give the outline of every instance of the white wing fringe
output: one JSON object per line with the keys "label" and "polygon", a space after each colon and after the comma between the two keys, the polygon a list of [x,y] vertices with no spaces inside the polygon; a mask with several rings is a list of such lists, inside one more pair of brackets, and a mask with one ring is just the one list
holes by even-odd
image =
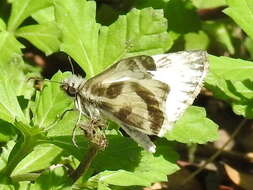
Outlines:
{"label": "white wing fringe", "polygon": [[158,136],[164,136],[165,133],[172,129],[174,123],[181,117],[188,106],[192,104],[194,100],[199,93],[203,84],[203,81],[207,73],[208,69],[207,53],[204,51],[183,51],[181,52],[171,53],[152,56],[157,66],[157,71],[153,72],[154,78],[168,84],[170,88],[170,91],[167,98],[165,111],[166,111],[168,122],[167,126],[163,126]]}

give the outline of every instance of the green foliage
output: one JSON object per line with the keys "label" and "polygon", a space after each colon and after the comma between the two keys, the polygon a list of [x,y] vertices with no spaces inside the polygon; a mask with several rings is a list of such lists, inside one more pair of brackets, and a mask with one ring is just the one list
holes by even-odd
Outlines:
{"label": "green foliage", "polygon": [[[149,186],[154,182],[167,180],[167,176],[173,173],[179,169],[176,163],[178,156],[171,141],[202,144],[217,139],[217,125],[206,117],[204,108],[193,106],[189,108],[182,118],[165,138],[156,140],[157,152],[153,154],[144,151],[131,139],[122,135],[114,129],[107,132],[109,144],[105,151],[99,153],[86,174],[73,186],[70,181],[64,164],[70,165],[75,168],[87,151],[89,143],[78,130],[76,137],[77,147],[72,144],[72,130],[78,118],[78,112],[68,112],[61,118],[65,111],[74,107],[73,102],[59,89],[59,84],[45,82],[42,91],[35,91],[29,77],[40,76],[40,70],[24,61],[22,57],[22,49],[27,48],[27,44],[21,38],[26,40],[47,55],[61,51],[72,57],[86,73],[86,77],[89,78],[103,71],[106,67],[123,58],[141,54],[150,55],[167,52],[172,49],[178,50],[202,49],[222,55],[231,55],[248,59],[253,58],[252,40],[253,36],[252,18],[253,6],[250,0],[226,0],[216,0],[211,3],[203,0],[136,0],[131,2],[133,9],[126,11],[101,3],[98,10],[95,1],[77,0],[43,0],[39,1],[23,0],[10,1],[11,7],[9,19],[1,7],[0,30],[0,142],[3,143],[0,160],[0,189],[70,189],[74,187],[88,189],[110,190],[125,186]],[[252,78],[253,62],[240,59],[209,55],[210,69],[208,76],[205,82],[205,87],[213,93],[215,97],[225,101],[231,105],[235,113],[253,119],[252,86]],[[229,6],[224,12],[228,15],[224,19],[203,21],[196,12],[196,8],[209,8],[225,5]],[[61,81],[71,74],[67,72],[63,73],[59,71],[53,76],[52,80]],[[242,35],[238,38],[234,33],[241,28],[247,33],[247,37]],[[106,11],[111,11],[109,16]],[[244,49],[247,53],[240,50]]]}
{"label": "green foliage", "polygon": [[12,61],[16,58],[20,58],[21,54],[21,48],[24,48],[24,46],[18,41],[17,40],[12,33],[5,30],[4,30],[0,32],[0,50],[1,52],[0,57],[0,61],[1,65],[7,63],[11,62]]}
{"label": "green foliage", "polygon": [[60,0],[55,2],[56,16],[56,20],[62,32],[63,42],[60,49],[68,54],[77,61],[86,72],[88,78],[100,72],[108,66],[120,59],[131,56],[145,54],[151,55],[164,52],[171,47],[172,43],[166,31],[167,27],[167,21],[163,16],[163,12],[158,10],[156,11],[150,8],[139,10],[135,9],[124,16],[120,16],[110,27],[102,26],[96,22],[95,16],[96,12],[96,4],[91,1],[62,1]]}
{"label": "green foliage", "polygon": [[225,24],[224,21],[218,21],[214,22],[212,21],[208,21],[204,23],[203,24],[203,30],[207,32],[208,34],[212,39],[213,43],[218,44],[219,44],[220,48],[226,49],[230,54],[234,54],[235,53],[235,49],[234,49],[231,37],[229,34],[229,32],[226,26],[226,22]]}
{"label": "green foliage", "polygon": [[159,147],[155,155],[153,155],[143,150],[139,147],[130,139],[119,137],[113,136],[109,138],[110,142],[108,147],[105,152],[101,153],[94,162],[92,169],[96,171],[102,171],[96,175],[92,177],[88,181],[88,186],[93,186],[94,188],[100,183],[111,185],[127,186],[136,185],[147,186],[156,181],[165,181],[167,175],[173,173],[179,169],[175,162],[178,157],[177,155],[171,147],[172,145],[165,142],[159,141],[155,143],[160,146]]}
{"label": "green foliage", "polygon": [[236,23],[252,38],[253,38],[253,28],[249,26],[251,25],[250,24],[248,24],[253,22],[253,1],[249,0],[243,0],[239,1],[235,0],[227,0],[228,8],[223,11],[232,18],[233,18]]}
{"label": "green foliage", "polygon": [[10,63],[10,65],[7,70],[3,65],[1,65],[0,74],[0,84],[1,82],[0,89],[0,118],[5,121],[12,123],[13,123],[15,119],[25,122],[27,122],[27,120],[19,104],[17,97],[19,95],[17,89],[16,90],[17,84],[20,82],[17,80],[13,80],[13,76],[18,77],[15,79],[20,79],[19,74],[19,70],[15,68],[16,66],[11,64],[20,64],[18,63]]}
{"label": "green foliage", "polygon": [[207,118],[206,119],[206,114],[204,109],[199,107],[191,106],[186,112],[182,118],[176,124],[172,131],[167,133],[165,136],[168,140],[175,140],[179,142],[186,143],[197,143],[202,144],[207,142],[208,141],[213,141],[217,139],[217,126],[212,121]]}
{"label": "green foliage", "polygon": [[208,76],[206,80],[207,84],[206,86],[213,92],[215,96],[230,103],[235,113],[249,118],[253,118],[252,105],[252,91],[253,87],[252,82],[253,77],[252,74],[253,64],[252,62],[238,59],[234,59],[226,57],[222,57],[210,56],[210,71]]}
{"label": "green foliage", "polygon": [[[70,106],[73,102],[69,99],[67,97],[62,91],[59,87],[59,83],[49,83],[51,84],[46,84],[43,90],[43,94],[38,93],[35,100],[34,105],[34,114],[33,123],[40,128],[47,128],[54,122],[58,115],[62,114],[65,110],[70,109]],[[57,81],[62,81],[65,77],[69,76],[69,73],[65,73],[57,72],[52,79],[52,80]]]}
{"label": "green foliage", "polygon": [[60,42],[58,38],[60,35],[60,31],[56,26],[54,23],[44,23],[42,24],[33,25],[25,26],[20,28],[16,31],[16,35],[20,37],[24,38],[31,42],[33,45],[37,47],[48,55],[52,53],[57,51],[59,48]]}

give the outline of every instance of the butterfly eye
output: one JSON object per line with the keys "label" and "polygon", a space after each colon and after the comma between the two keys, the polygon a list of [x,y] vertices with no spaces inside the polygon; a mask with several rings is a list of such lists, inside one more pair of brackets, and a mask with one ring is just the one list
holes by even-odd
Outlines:
{"label": "butterfly eye", "polygon": [[69,86],[67,90],[68,95],[72,97],[75,97],[76,93],[77,93],[75,88],[71,86]]}

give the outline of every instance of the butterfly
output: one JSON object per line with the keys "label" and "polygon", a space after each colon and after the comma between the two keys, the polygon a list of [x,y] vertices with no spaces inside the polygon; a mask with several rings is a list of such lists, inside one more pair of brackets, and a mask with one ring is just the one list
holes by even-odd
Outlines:
{"label": "butterfly", "polygon": [[148,151],[153,153],[157,150],[155,144],[150,140],[149,135],[155,135],[161,137],[171,130],[176,121],[181,117],[188,106],[192,104],[194,100],[200,91],[205,77],[208,71],[208,66],[207,53],[204,51],[180,51],[180,52],[156,55],[152,56],[142,55],[123,59],[115,63],[99,74],[87,80],[79,76],[73,75],[63,81],[61,87],[69,96],[74,98],[75,106],[81,114],[92,120],[111,120],[115,122],[134,140],[141,146]]}

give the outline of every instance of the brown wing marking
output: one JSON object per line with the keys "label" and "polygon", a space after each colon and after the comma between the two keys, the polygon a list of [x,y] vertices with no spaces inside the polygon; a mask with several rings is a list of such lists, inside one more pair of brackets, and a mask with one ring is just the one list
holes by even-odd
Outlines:
{"label": "brown wing marking", "polygon": [[118,69],[122,70],[121,66],[125,67],[126,66],[128,67],[127,70],[136,71],[141,71],[145,72],[150,71],[154,71],[156,70],[156,66],[152,57],[144,55],[140,55],[142,56],[137,56],[124,59],[115,64]]}
{"label": "brown wing marking", "polygon": [[[132,83],[131,85],[134,90],[138,96],[142,98],[145,103],[146,104],[149,117],[149,119],[147,120],[151,121],[151,125],[150,128],[151,128],[153,132],[157,132],[159,133],[161,127],[164,121],[164,114],[161,108],[160,104],[158,100],[153,93],[141,85],[140,85],[137,83]],[[157,130],[158,128],[158,132]]]}
{"label": "brown wing marking", "polygon": [[167,95],[169,89],[167,85],[159,81],[153,80],[144,80],[140,81],[124,82],[123,87],[121,94],[114,99],[110,99],[103,97],[100,103],[100,107],[115,118],[110,119],[118,120],[125,125],[133,127],[147,134],[153,134],[157,135],[163,125],[167,119],[164,110],[164,106]]}
{"label": "brown wing marking", "polygon": [[110,99],[114,99],[115,98],[121,94],[124,83],[122,82],[113,82],[115,83],[107,84],[108,85],[104,84],[98,83],[91,86],[91,94],[100,97],[105,97]]}

